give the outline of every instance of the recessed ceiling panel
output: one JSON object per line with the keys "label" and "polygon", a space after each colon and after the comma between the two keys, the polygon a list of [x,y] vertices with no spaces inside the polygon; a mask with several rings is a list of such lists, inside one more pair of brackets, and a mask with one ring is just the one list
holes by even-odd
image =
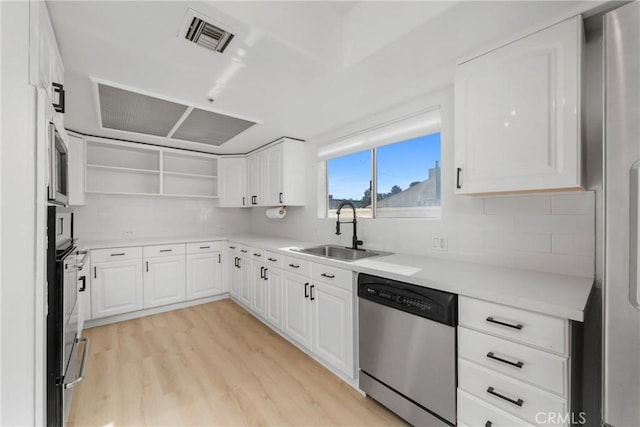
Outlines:
{"label": "recessed ceiling panel", "polygon": [[188,107],[184,105],[98,83],[98,90],[101,115],[102,127],[112,129],[166,137],[177,122],[183,115]]}
{"label": "recessed ceiling panel", "polygon": [[219,146],[255,124],[255,122],[245,120],[212,112],[194,108],[187,118],[183,121],[171,138]]}

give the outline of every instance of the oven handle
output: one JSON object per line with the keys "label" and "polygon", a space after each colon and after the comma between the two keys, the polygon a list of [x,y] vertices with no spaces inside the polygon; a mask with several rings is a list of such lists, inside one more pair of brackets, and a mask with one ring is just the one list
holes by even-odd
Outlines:
{"label": "oven handle", "polygon": [[74,381],[64,384],[64,389],[70,389],[75,387],[83,381],[85,372],[88,353],[90,341],[87,337],[77,338],[76,343],[84,342],[83,356],[78,377]]}

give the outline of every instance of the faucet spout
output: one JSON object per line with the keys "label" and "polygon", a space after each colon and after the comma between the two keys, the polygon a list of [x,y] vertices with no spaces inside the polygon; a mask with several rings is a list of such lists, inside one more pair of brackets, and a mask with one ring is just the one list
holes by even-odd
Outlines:
{"label": "faucet spout", "polygon": [[[337,218],[336,225],[336,234],[339,235],[341,234],[340,228],[340,224],[349,222],[353,224],[353,230],[352,245],[351,249],[358,250],[363,250],[357,247],[363,244],[363,241],[357,239],[357,230],[356,207],[352,202],[344,200],[345,201],[340,202],[337,208],[336,214]],[[340,212],[344,206],[350,206],[353,212],[353,220],[341,222],[340,219]]]}

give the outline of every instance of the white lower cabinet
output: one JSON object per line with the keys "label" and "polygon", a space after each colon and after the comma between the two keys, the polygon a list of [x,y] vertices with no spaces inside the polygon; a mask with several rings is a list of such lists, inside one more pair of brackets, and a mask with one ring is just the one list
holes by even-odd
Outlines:
{"label": "white lower cabinet", "polygon": [[144,308],[160,306],[184,301],[186,297],[185,278],[185,255],[174,255],[163,257],[145,259],[144,288]]}
{"label": "white lower cabinet", "polygon": [[311,339],[312,330],[311,325],[311,307],[308,303],[310,292],[310,279],[306,277],[293,273],[285,272],[283,276],[283,293],[284,297],[283,306],[284,313],[283,320],[283,331],[290,337],[306,348],[310,349],[312,344]]}
{"label": "white lower cabinet", "polygon": [[265,272],[267,280],[267,285],[266,298],[267,300],[265,318],[272,326],[279,330],[282,330],[283,324],[283,274],[281,269],[273,267],[267,266]]}
{"label": "white lower cabinet", "polygon": [[312,351],[328,363],[351,377],[353,373],[353,292],[327,283],[317,282],[310,286],[310,300],[312,307],[313,342]]}
{"label": "white lower cabinet", "polygon": [[225,245],[224,252],[225,263],[224,276],[226,282],[226,286],[230,295],[235,298],[239,298],[239,274],[237,249],[237,245],[231,242],[230,242]]}
{"label": "white lower cabinet", "polygon": [[459,420],[468,425],[490,425],[495,426],[534,425],[538,424],[567,426],[571,415],[571,362],[570,329],[567,320],[502,305],[460,296],[459,302],[458,351],[458,406]]}
{"label": "white lower cabinet", "polygon": [[259,316],[264,318],[266,314],[267,296],[266,297],[267,285],[264,273],[265,267],[264,263],[259,261],[253,260],[251,264],[251,275],[252,297],[252,311]]}
{"label": "white lower cabinet", "polygon": [[92,319],[96,319],[143,309],[143,293],[142,258],[116,261],[92,263],[91,290],[91,307]]}
{"label": "white lower cabinet", "polygon": [[188,300],[221,294],[225,291],[223,285],[221,274],[222,267],[221,260],[222,256],[221,252],[211,252],[205,253],[191,254],[187,255],[186,278],[186,299]]}
{"label": "white lower cabinet", "polygon": [[239,291],[239,301],[243,304],[248,308],[251,309],[252,305],[252,296],[251,263],[251,259],[246,256],[241,256],[238,260],[238,276],[237,276]]}

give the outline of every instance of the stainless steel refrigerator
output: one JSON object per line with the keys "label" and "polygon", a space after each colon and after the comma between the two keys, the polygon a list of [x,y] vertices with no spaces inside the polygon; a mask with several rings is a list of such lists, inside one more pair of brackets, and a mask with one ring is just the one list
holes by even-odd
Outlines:
{"label": "stainless steel refrigerator", "polygon": [[634,2],[606,14],[604,20],[604,77],[605,81],[604,106],[604,157],[605,218],[604,247],[605,265],[604,269],[603,392],[603,422],[616,427],[640,426],[640,244],[639,175],[640,163],[640,3]]}

